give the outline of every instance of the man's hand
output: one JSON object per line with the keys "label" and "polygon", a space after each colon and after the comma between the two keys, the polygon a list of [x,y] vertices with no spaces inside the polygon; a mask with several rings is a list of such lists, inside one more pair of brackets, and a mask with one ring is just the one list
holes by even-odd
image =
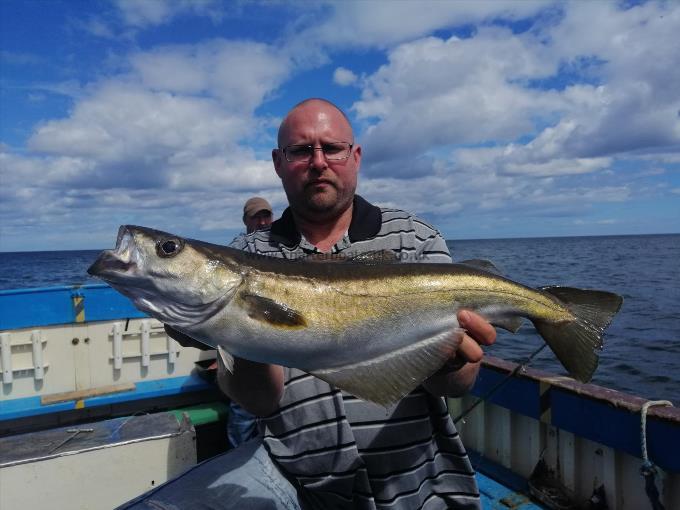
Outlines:
{"label": "man's hand", "polygon": [[[234,373],[228,372],[218,354],[216,382],[221,391],[238,403],[245,409],[256,416],[266,416],[276,409],[283,393],[283,370],[281,366],[257,363],[239,358],[234,358]],[[184,347],[193,347],[205,350],[214,349],[170,327],[165,325],[165,332]]]}
{"label": "man's hand", "polygon": [[465,310],[460,310],[457,316],[460,327],[466,330],[460,345],[456,352],[455,357],[451,359],[436,373],[423,383],[425,388],[434,395],[455,397],[465,395],[475,382],[484,353],[482,347],[492,345],[496,339],[496,332],[494,327],[478,314]]}
{"label": "man's hand", "polygon": [[465,310],[460,310],[457,315],[460,327],[466,330],[466,332],[456,354],[457,358],[462,358],[467,362],[476,363],[480,362],[484,354],[481,345],[488,346],[492,345],[496,339],[496,330],[491,324],[479,315],[475,313]]}

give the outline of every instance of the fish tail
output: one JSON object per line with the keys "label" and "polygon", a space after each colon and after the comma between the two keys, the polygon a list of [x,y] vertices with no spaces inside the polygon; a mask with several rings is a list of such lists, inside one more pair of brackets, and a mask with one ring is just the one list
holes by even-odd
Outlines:
{"label": "fish tail", "polygon": [[541,290],[554,296],[566,306],[574,316],[573,320],[556,322],[538,319],[533,320],[534,326],[572,377],[582,382],[589,382],[598,365],[598,351],[603,347],[602,335],[622,305],[623,298],[617,294],[595,290],[588,290],[566,287],[545,287]]}

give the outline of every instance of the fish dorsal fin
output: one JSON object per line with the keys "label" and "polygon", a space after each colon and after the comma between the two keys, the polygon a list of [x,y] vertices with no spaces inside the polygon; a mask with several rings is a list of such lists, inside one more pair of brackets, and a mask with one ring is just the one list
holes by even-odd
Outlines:
{"label": "fish dorsal fin", "polygon": [[470,259],[458,262],[458,264],[466,265],[473,268],[478,269],[498,275],[502,275],[501,270],[494,264],[490,260],[484,259]]}
{"label": "fish dorsal fin", "polygon": [[269,298],[250,293],[242,293],[238,296],[244,303],[248,316],[253,319],[265,322],[276,327],[290,327],[299,328],[307,326],[307,322],[301,313],[281,303],[279,303]]}
{"label": "fish dorsal fin", "polygon": [[389,405],[412,391],[423,381],[440,369],[446,361],[452,357],[462,341],[464,331],[459,328],[448,329],[392,352],[349,365],[310,372],[317,377],[364,400],[385,406]]}

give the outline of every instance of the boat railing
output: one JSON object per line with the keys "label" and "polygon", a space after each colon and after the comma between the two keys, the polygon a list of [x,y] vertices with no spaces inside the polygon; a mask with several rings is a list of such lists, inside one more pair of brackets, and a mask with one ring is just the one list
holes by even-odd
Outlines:
{"label": "boat railing", "polygon": [[215,387],[204,379],[196,363],[214,358],[214,352],[183,347],[167,335],[161,323],[138,311],[127,298],[105,284],[6,290],[0,292],[0,432],[24,431],[79,418],[138,411],[145,406],[155,408],[170,405],[195,403],[208,394],[219,395]]}
{"label": "boat railing", "polygon": [[570,378],[530,368],[516,371],[517,364],[498,358],[486,356],[471,394],[461,399],[450,399],[451,416],[460,416],[476,405],[457,425],[466,446],[473,454],[475,467],[507,483],[514,478],[530,485],[516,489],[532,489],[540,494],[539,479],[549,479],[549,493],[563,492],[566,497],[582,502],[595,497],[598,490],[606,495],[608,508],[649,508],[650,504],[641,472],[643,465],[643,441],[646,448],[648,464],[657,468],[656,481],[667,508],[680,508],[680,409],[667,406],[649,407],[646,411],[646,422],[643,429],[643,408],[649,400],[592,384],[582,384]]}

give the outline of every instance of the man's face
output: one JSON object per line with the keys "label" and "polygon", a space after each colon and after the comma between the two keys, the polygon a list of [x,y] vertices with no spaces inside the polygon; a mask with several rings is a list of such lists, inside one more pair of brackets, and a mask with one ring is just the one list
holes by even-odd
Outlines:
{"label": "man's face", "polygon": [[358,145],[352,148],[349,158],[342,160],[328,160],[322,150],[314,150],[310,161],[288,162],[282,149],[292,145],[310,145],[317,149],[329,144],[339,142],[353,143],[353,136],[351,127],[340,112],[326,103],[313,101],[296,108],[288,115],[282,127],[281,148],[273,151],[272,155],[276,172],[281,180],[292,210],[309,221],[321,221],[335,218],[351,206],[357,183],[357,178],[361,157],[361,149]]}
{"label": "man's face", "polygon": [[260,210],[253,215],[244,217],[244,223],[246,227],[247,233],[250,233],[265,227],[272,223],[272,213],[267,210]]}

